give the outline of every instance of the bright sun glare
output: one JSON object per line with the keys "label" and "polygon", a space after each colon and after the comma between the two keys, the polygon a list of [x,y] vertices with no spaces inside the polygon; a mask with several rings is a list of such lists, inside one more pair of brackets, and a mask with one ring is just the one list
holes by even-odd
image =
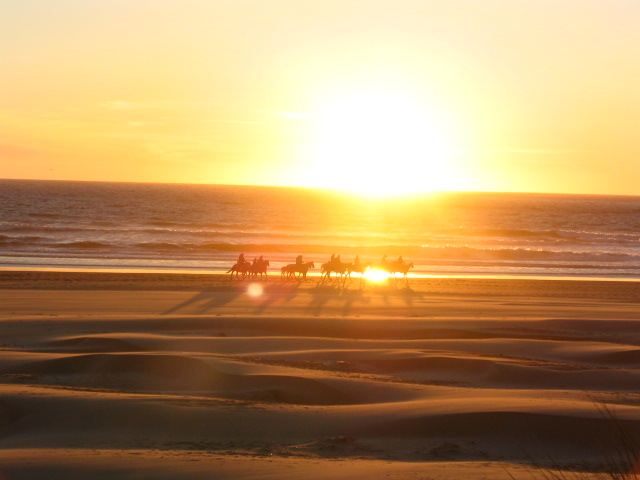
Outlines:
{"label": "bright sun glare", "polygon": [[323,102],[310,117],[312,133],[309,156],[311,161],[308,184],[372,196],[384,196],[436,191],[448,188],[454,178],[453,159],[457,147],[449,119],[435,108],[426,106],[405,93],[379,90],[366,90],[356,93],[337,96]]}
{"label": "bright sun glare", "polygon": [[381,269],[375,268],[367,268],[363,275],[365,279],[369,282],[376,283],[382,283],[389,279],[390,277],[389,273]]}

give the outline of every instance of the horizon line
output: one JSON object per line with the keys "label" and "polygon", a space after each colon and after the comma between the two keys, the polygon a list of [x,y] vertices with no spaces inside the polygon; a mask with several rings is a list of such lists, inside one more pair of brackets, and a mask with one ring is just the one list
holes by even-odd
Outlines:
{"label": "horizon line", "polygon": [[172,182],[115,180],[102,180],[88,179],[84,180],[74,179],[57,179],[0,177],[0,181],[20,181],[74,183],[115,183],[141,185],[207,186],[222,187],[262,188],[307,190],[346,195],[358,198],[382,201],[392,199],[402,199],[443,194],[487,194],[522,195],[594,197],[611,197],[640,198],[640,193],[636,194],[620,193],[622,194],[596,193],[558,192],[542,191],[536,192],[532,191],[484,190],[439,190],[393,195],[386,197],[370,197],[345,190],[316,186],[271,184],[250,184],[187,182]]}

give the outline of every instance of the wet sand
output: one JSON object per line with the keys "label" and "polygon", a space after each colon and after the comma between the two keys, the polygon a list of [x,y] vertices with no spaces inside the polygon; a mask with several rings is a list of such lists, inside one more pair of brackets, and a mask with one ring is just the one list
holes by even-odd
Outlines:
{"label": "wet sand", "polygon": [[271,279],[257,286],[216,275],[34,272],[0,272],[0,478],[436,478],[542,478],[536,469],[553,465],[595,476],[620,447],[621,431],[629,438],[640,439],[640,282],[614,282],[474,279],[421,279],[395,285],[318,285],[317,278],[300,285]]}

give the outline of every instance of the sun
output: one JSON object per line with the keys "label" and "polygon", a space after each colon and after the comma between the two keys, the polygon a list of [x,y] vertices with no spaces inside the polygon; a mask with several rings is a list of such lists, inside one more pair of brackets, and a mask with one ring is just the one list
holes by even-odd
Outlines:
{"label": "sun", "polygon": [[455,178],[453,162],[457,147],[450,119],[440,110],[419,101],[406,92],[374,89],[343,94],[326,99],[311,114],[309,119],[311,135],[307,154],[307,184],[372,196],[385,196],[437,191],[447,189]]}
{"label": "sun", "polygon": [[363,276],[368,282],[375,283],[384,283],[390,278],[390,274],[386,271],[379,268],[374,268],[368,267],[363,274]]}

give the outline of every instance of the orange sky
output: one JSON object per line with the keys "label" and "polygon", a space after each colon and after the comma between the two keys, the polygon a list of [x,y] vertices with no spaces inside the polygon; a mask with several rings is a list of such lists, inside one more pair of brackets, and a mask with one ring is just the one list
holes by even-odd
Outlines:
{"label": "orange sky", "polygon": [[254,0],[108,0],[19,0],[0,4],[0,177],[245,184],[296,184],[345,187],[354,184],[369,192],[410,178],[412,190],[478,190],[640,194],[640,3],[636,0],[458,0],[454,1]]}

